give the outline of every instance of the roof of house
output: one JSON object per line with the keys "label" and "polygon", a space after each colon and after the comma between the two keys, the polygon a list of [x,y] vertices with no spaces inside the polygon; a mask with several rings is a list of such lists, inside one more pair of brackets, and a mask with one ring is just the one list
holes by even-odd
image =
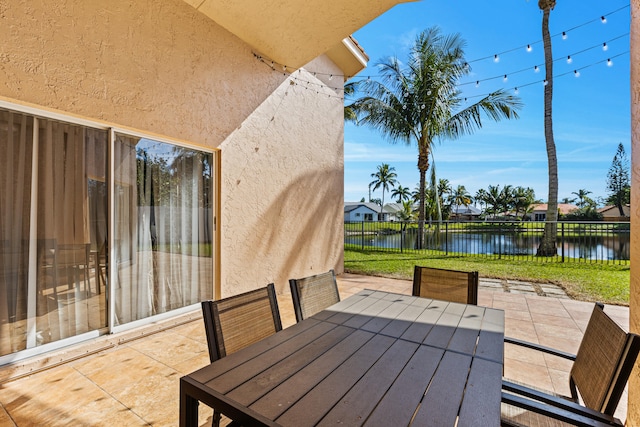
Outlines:
{"label": "roof of house", "polygon": [[479,215],[481,214],[481,210],[475,207],[470,205],[466,206],[462,205],[454,205],[453,207],[452,205],[451,213],[457,215]]}
{"label": "roof of house", "polygon": [[[608,205],[601,208],[597,209],[598,212],[602,214],[612,213],[615,216],[619,216],[619,212],[617,206],[613,205]],[[626,216],[629,216],[630,208],[630,206],[631,205],[627,204],[623,206],[623,210]]]}
{"label": "roof of house", "polygon": [[380,207],[376,203],[368,202],[345,202],[344,205],[344,212],[350,212],[360,207],[364,207],[367,208],[376,213],[380,213]]}
{"label": "roof of house", "polygon": [[[567,214],[579,208],[576,205],[559,203],[558,206],[558,212],[561,214]],[[539,204],[533,205],[532,213],[533,212],[546,212],[548,208],[548,204],[544,203],[546,204]]]}

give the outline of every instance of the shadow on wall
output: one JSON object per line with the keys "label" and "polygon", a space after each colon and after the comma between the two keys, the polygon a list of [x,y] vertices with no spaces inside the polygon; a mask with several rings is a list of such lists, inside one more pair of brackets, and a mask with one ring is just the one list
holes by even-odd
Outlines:
{"label": "shadow on wall", "polygon": [[342,167],[308,172],[298,177],[295,181],[281,190],[280,195],[268,208],[257,222],[259,230],[252,234],[252,240],[249,245],[258,263],[278,258],[278,270],[270,272],[280,292],[289,278],[306,276],[319,273],[334,267],[338,273],[342,271],[343,261],[343,229],[342,225],[343,211],[343,172]]}

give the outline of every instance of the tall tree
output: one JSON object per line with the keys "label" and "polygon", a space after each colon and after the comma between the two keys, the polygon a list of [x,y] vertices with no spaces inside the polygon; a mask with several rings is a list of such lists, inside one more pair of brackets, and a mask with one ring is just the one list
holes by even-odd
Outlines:
{"label": "tall tree", "polygon": [[535,193],[533,189],[529,187],[526,188],[519,186],[514,189],[513,195],[514,199],[514,204],[513,204],[516,216],[517,217],[519,213],[522,213],[521,220],[525,219],[526,215],[532,211],[532,207],[535,201]]}
{"label": "tall tree", "polygon": [[619,143],[618,148],[607,175],[607,189],[609,192],[609,201],[613,202],[614,205],[618,207],[620,216],[626,216],[622,207],[630,202],[630,188],[629,165],[629,160],[626,154],[623,144]]}
{"label": "tall tree", "polygon": [[381,187],[382,191],[382,194],[380,212],[380,220],[384,219],[383,218],[384,200],[385,191],[389,191],[389,187],[395,187],[397,174],[395,172],[395,168],[388,165],[388,164],[384,163],[377,167],[377,171],[370,176],[375,179],[369,184],[373,187],[374,191]]}
{"label": "tall tree", "polygon": [[591,194],[592,192],[585,189],[580,189],[576,192],[572,192],[571,194],[575,194],[578,198],[578,208],[582,208],[586,205],[588,197],[588,194]]}
{"label": "tall tree", "polygon": [[470,193],[466,189],[464,185],[458,185],[454,191],[451,194],[452,201],[454,205],[468,207],[472,202],[472,198]]}
{"label": "tall tree", "polygon": [[545,63],[544,108],[544,130],[548,163],[548,194],[546,219],[544,232],[537,251],[537,256],[553,256],[557,255],[557,249],[556,245],[557,233],[558,205],[558,183],[557,160],[556,150],[553,131],[552,110],[553,88],[553,60],[551,38],[549,30],[549,23],[550,11],[556,6],[556,0],[538,0],[538,6],[543,11],[542,24],[542,29]]}
{"label": "tall tree", "polygon": [[522,105],[520,99],[502,90],[495,91],[474,104],[464,107],[465,100],[457,86],[458,80],[470,73],[470,68],[464,57],[464,42],[459,34],[443,35],[436,26],[419,33],[411,49],[406,66],[396,57],[381,61],[379,65],[381,78],[362,80],[358,88],[364,95],[353,103],[353,107],[357,114],[358,124],[368,126],[379,131],[392,143],[416,144],[418,151],[417,165],[420,177],[418,247],[422,247],[424,233],[426,182],[426,173],[429,168],[429,158],[434,142],[445,139],[456,139],[482,127],[482,113],[493,120],[518,118],[517,111]]}
{"label": "tall tree", "polygon": [[412,195],[411,191],[408,187],[404,187],[398,183],[398,187],[393,190],[391,194],[391,197],[395,197],[397,202],[397,203],[401,203],[404,201],[410,200]]}

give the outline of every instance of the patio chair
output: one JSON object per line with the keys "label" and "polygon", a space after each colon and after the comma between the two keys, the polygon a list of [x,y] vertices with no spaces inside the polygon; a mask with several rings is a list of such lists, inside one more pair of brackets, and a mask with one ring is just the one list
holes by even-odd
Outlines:
{"label": "patio chair", "polygon": [[[274,284],[272,283],[264,287],[216,301],[209,300],[201,302],[210,361],[213,362],[282,330],[282,325],[278,307]],[[214,427],[219,426],[221,414],[214,411],[212,423]],[[229,425],[238,425],[234,423]]]}
{"label": "patio chair", "polygon": [[414,271],[412,295],[422,297],[460,303],[477,305],[478,289],[478,283],[479,277],[477,271],[469,272],[458,271],[419,266],[415,266]]}
{"label": "patio chair", "polygon": [[539,425],[551,426],[558,425],[622,425],[619,419],[614,418],[614,414],[640,350],[640,335],[627,333],[604,312],[602,304],[596,304],[586,329],[577,356],[531,343],[506,337],[505,342],[526,347],[573,361],[569,383],[571,396],[567,397],[545,391],[504,379],[502,389],[502,425],[508,426]]}
{"label": "patio chair", "polygon": [[299,279],[290,279],[289,281],[296,319],[299,322],[311,316],[340,301],[339,293],[334,270],[332,269],[327,272]]}

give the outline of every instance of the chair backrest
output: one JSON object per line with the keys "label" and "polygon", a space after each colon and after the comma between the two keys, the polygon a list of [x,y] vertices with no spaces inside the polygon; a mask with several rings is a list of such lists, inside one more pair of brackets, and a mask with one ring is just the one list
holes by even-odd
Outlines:
{"label": "chair backrest", "polygon": [[468,272],[417,266],[414,269],[413,288],[412,295],[423,297],[461,303],[477,305],[478,283],[478,271]]}
{"label": "chair backrest", "polygon": [[216,301],[202,301],[202,308],[209,353],[211,362],[215,361],[273,334],[283,329],[278,308],[274,284],[272,283],[265,287]]}
{"label": "chair backrest", "polygon": [[602,304],[596,304],[586,329],[570,374],[570,385],[574,398],[577,390],[585,406],[613,416],[640,350],[640,336],[626,332],[604,312]]}
{"label": "chair backrest", "polygon": [[328,270],[328,272],[299,279],[291,279],[289,280],[296,319],[298,322],[311,316],[340,301],[339,293],[334,270]]}

